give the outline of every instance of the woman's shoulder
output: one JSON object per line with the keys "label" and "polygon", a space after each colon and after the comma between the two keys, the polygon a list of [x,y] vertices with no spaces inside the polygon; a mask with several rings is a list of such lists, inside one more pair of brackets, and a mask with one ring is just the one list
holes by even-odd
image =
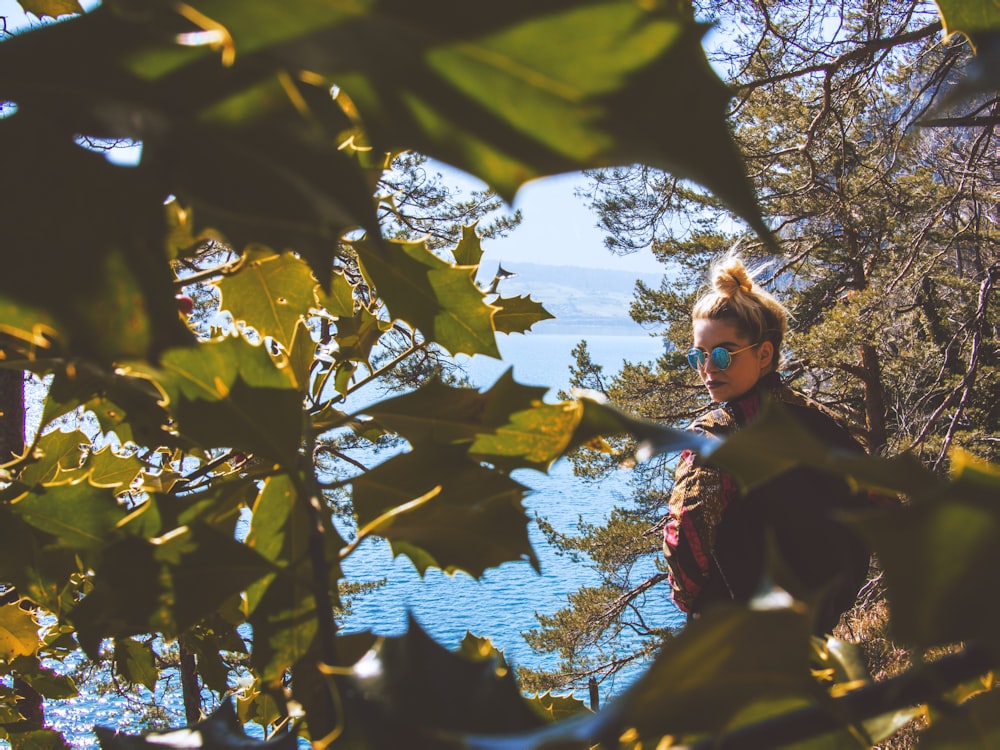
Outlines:
{"label": "woman's shoulder", "polygon": [[865,450],[860,436],[851,429],[849,421],[842,415],[816,400],[792,388],[786,384],[780,384],[771,390],[771,397],[790,409],[808,428],[820,437],[850,450]]}

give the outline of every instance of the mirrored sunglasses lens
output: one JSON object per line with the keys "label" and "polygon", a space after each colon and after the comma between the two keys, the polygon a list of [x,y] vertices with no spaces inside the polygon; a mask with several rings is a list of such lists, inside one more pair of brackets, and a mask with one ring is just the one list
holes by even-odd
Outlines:
{"label": "mirrored sunglasses lens", "polygon": [[712,350],[711,354],[712,362],[718,369],[723,370],[727,369],[730,365],[732,360],[732,355],[728,350],[722,347],[717,347]]}
{"label": "mirrored sunglasses lens", "polygon": [[697,349],[691,349],[687,354],[687,360],[690,367],[696,370],[705,364],[705,353]]}

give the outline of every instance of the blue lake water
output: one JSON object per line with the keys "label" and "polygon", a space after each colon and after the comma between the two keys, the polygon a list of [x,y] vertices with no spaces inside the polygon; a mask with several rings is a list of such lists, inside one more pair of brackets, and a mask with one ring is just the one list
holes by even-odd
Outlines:
{"label": "blue lake water", "polygon": [[[539,576],[527,562],[509,563],[487,571],[480,581],[463,574],[447,575],[432,569],[421,579],[407,558],[393,558],[387,544],[367,541],[345,562],[344,571],[349,580],[387,579],[385,586],[360,598],[343,626],[345,632],[368,630],[387,636],[402,633],[410,612],[431,635],[446,647],[455,648],[467,632],[490,638],[512,664],[537,668],[555,668],[556,658],[535,654],[520,635],[537,625],[535,613],[552,614],[565,605],[567,595],[597,580],[590,567],[554,553],[533,521],[528,532],[542,567]],[[658,340],[642,335],[593,335],[547,334],[498,337],[504,361],[480,357],[461,360],[477,387],[487,388],[511,365],[517,382],[548,387],[553,399],[558,389],[567,387],[573,347],[585,337],[594,363],[604,365],[607,375],[618,370],[623,360],[643,361],[655,358],[662,350]],[[626,470],[596,485],[575,478],[567,462],[558,462],[547,474],[518,470],[514,477],[533,491],[524,502],[530,517],[540,513],[560,532],[573,532],[581,521],[598,524],[618,505],[627,503],[629,474]],[[98,747],[90,728],[95,724],[122,728],[130,724],[127,708],[119,696],[90,694],[86,701],[50,702],[45,706],[50,724],[64,732],[74,747]],[[665,586],[653,588],[643,613],[655,624],[680,625],[683,619],[668,598]],[[615,684],[602,686],[602,701],[610,690],[619,691],[638,674],[638,668],[622,676]],[[177,710],[174,727],[183,723],[177,684],[162,686],[177,697],[166,702]]]}
{"label": "blue lake water", "polygon": [[[408,611],[438,642],[455,648],[467,632],[488,638],[515,664],[539,668],[556,668],[556,658],[537,654],[530,649],[520,633],[536,626],[535,612],[552,614],[565,605],[567,594],[599,581],[589,566],[555,554],[533,521],[528,531],[542,568],[539,576],[527,562],[509,563],[487,571],[480,581],[463,574],[449,575],[430,569],[422,580],[406,557],[392,558],[387,543],[374,543],[358,550],[365,553],[344,566],[348,578],[387,578],[388,585],[362,598],[345,624],[345,631],[369,630],[382,634],[397,634],[405,630]],[[600,523],[616,505],[627,503],[630,473],[626,470],[596,485],[574,477],[569,463],[561,460],[547,474],[519,469],[513,477],[533,490],[524,503],[530,516],[543,515],[559,532],[572,533],[583,523]],[[552,393],[568,386],[571,351],[582,337],[578,335],[502,336],[499,344],[505,361],[479,357],[464,361],[473,383],[482,388],[490,385],[513,363],[515,380],[524,384],[548,386]],[[623,360],[641,361],[655,358],[662,349],[658,340],[643,336],[586,336],[592,361],[605,366],[606,375],[618,370]],[[681,616],[666,598],[665,586],[653,593],[663,601],[650,601],[651,618],[661,617],[671,624],[680,624]]]}

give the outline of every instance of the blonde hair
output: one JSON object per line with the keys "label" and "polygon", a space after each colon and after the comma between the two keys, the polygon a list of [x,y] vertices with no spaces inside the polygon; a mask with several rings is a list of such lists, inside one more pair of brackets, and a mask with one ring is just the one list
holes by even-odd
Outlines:
{"label": "blonde hair", "polygon": [[772,369],[777,369],[782,342],[787,328],[788,313],[784,306],[768,292],[754,283],[755,273],[748,270],[739,256],[729,253],[713,263],[710,268],[711,290],[699,299],[692,310],[692,319],[716,320],[721,319],[731,321],[740,333],[754,343],[769,341],[775,346],[771,365]]}

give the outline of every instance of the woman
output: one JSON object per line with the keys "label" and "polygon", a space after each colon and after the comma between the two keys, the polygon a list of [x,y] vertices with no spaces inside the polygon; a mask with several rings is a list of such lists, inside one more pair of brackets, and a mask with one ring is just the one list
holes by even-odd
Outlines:
{"label": "woman", "polygon": [[[829,632],[853,601],[867,574],[870,553],[857,536],[830,516],[833,510],[866,506],[866,498],[852,495],[843,479],[800,467],[744,495],[730,476],[700,462],[694,453],[685,450],[679,459],[664,532],[664,547],[675,603],[692,616],[721,601],[745,602],[767,588],[769,562],[778,559],[782,586],[812,606],[815,633]],[[722,437],[753,421],[766,400],[777,401],[814,435],[833,447],[859,452],[864,449],[826,408],[782,384],[778,373],[779,355],[787,323],[787,311],[774,297],[756,286],[740,258],[728,255],[712,267],[712,289],[693,308],[693,345],[687,361],[698,372],[711,398],[721,406],[695,421],[690,429],[712,436]]]}

